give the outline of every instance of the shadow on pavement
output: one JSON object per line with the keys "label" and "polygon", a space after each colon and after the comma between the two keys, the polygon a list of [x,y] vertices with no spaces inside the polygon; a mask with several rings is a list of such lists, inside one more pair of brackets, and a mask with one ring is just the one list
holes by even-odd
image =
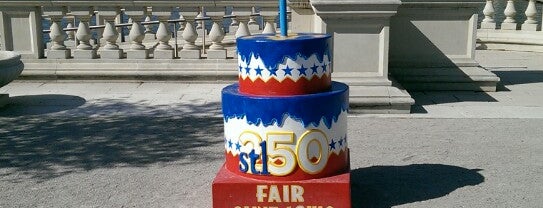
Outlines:
{"label": "shadow on pavement", "polygon": [[86,100],[82,97],[70,95],[52,94],[45,94],[41,95],[30,95],[9,97],[9,103],[5,106],[0,109],[0,116],[5,117],[13,117],[31,115],[39,115],[51,113],[60,112],[72,109],[79,107],[85,104]]}
{"label": "shadow on pavement", "polygon": [[479,173],[480,169],[470,169],[454,166],[438,164],[415,164],[406,166],[376,166],[365,168],[361,168],[351,171],[352,199],[353,208],[363,207],[366,208],[388,208],[395,206],[419,201],[423,201],[444,196],[459,188],[466,186],[473,186],[484,182],[484,176]]}
{"label": "shadow on pavement", "polygon": [[505,86],[510,85],[524,84],[537,83],[542,83],[543,81],[543,71],[539,70],[492,70],[492,72],[496,74],[499,78],[500,76],[501,81]]}
{"label": "shadow on pavement", "polygon": [[[42,181],[65,175],[69,173],[104,168],[127,167],[144,167],[159,163],[188,164],[206,162],[223,159],[223,152],[213,152],[216,148],[207,148],[211,146],[223,144],[223,121],[221,117],[199,116],[190,113],[197,112],[215,111],[219,103],[195,104],[179,104],[178,108],[171,106],[164,108],[135,103],[123,103],[117,100],[109,100],[94,104],[88,104],[73,110],[79,112],[72,115],[68,113],[45,115],[34,114],[19,116],[23,113],[16,110],[13,117],[0,116],[0,179],[15,182],[28,179]],[[129,109],[133,112],[143,112],[148,114],[133,114],[113,113],[119,109],[124,110]],[[75,99],[74,104],[68,106],[72,107],[84,102],[79,99]],[[1,113],[10,114],[9,110]],[[24,107],[31,110],[31,106]]]}

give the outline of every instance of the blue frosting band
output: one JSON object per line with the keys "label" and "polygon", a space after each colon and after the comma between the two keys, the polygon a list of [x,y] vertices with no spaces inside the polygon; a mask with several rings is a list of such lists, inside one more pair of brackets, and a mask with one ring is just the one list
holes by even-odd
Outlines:
{"label": "blue frosting band", "polygon": [[225,87],[222,92],[222,108],[224,116],[226,122],[232,118],[240,119],[245,117],[250,124],[269,126],[278,123],[278,126],[282,126],[286,115],[303,123],[304,127],[308,127],[311,123],[317,127],[322,119],[324,123],[330,129],[332,124],[337,121],[339,114],[347,110],[349,105],[348,98],[348,85],[333,81],[331,90],[325,92],[305,95],[269,97],[246,95],[239,92],[239,85],[235,84]]}
{"label": "blue frosting band", "polygon": [[287,57],[295,61],[298,55],[306,59],[315,54],[320,63],[325,55],[330,56],[331,36],[326,34],[319,34],[299,33],[283,38],[272,35],[257,35],[241,37],[237,39],[237,51],[243,61],[249,64],[252,55],[263,60],[266,68],[272,68],[277,69],[278,65],[283,63]]}

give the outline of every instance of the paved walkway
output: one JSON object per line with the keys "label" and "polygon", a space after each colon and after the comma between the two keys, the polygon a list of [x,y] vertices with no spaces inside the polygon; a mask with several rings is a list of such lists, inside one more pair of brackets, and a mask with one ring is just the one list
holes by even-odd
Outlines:
{"label": "paved walkway", "polygon": [[[10,104],[0,110],[0,207],[211,207],[211,180],[223,162],[222,120],[220,116],[220,90],[227,84],[193,84],[169,82],[121,83],[15,82],[0,89],[0,93],[10,93]],[[543,118],[543,62],[541,54],[508,52],[478,51],[479,61],[500,76],[503,82],[499,92],[492,93],[472,92],[421,92],[413,94],[418,104],[410,115],[353,115],[349,117],[349,144],[351,152],[353,207],[541,207],[543,203],[543,145],[541,141]]]}

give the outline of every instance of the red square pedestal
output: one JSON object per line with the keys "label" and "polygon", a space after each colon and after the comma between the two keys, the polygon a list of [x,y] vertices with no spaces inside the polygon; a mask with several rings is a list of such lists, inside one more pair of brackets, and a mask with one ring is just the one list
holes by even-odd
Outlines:
{"label": "red square pedestal", "polygon": [[218,173],[214,180],[212,185],[213,203],[213,208],[351,208],[350,180],[350,173],[324,178],[299,181],[268,181],[246,178],[232,173],[223,166]]}

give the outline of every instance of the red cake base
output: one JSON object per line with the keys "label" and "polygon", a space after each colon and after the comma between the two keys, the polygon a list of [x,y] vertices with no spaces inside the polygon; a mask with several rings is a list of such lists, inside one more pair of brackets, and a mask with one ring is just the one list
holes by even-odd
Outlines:
{"label": "red cake base", "polygon": [[214,180],[212,185],[213,203],[213,208],[251,208],[255,207],[278,208],[312,208],[316,207],[321,208],[347,208],[351,207],[350,181],[350,173],[325,178],[297,181],[269,181],[259,180],[243,177],[232,173],[223,166],[218,173]]}

